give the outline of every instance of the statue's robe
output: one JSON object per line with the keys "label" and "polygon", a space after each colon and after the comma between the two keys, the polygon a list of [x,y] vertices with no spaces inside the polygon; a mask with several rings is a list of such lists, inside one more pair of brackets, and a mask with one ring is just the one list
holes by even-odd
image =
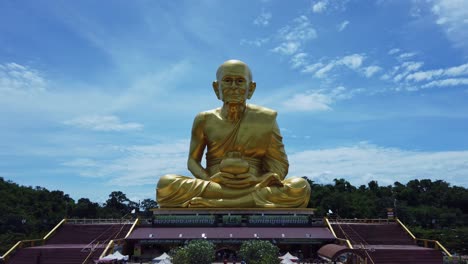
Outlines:
{"label": "statue's robe", "polygon": [[[241,152],[243,157],[249,164],[249,172],[258,177],[268,172],[277,173],[284,186],[270,186],[259,188],[254,188],[258,182],[254,182],[247,188],[252,188],[252,196],[256,207],[306,207],[310,197],[310,186],[303,178],[291,178],[285,179],[289,165],[279,129],[276,120],[277,113],[273,110],[266,108],[248,104],[242,117],[234,126],[220,120],[219,109],[200,113],[197,117],[202,119],[204,141],[207,146],[206,160],[207,164],[207,171],[210,177],[220,171],[219,165],[227,153],[233,151]],[[186,207],[191,198],[202,197],[211,182],[204,180],[175,175],[166,175],[160,178],[157,188],[157,202],[162,207]],[[235,188],[229,193],[236,193]],[[231,196],[228,198],[236,198]]]}

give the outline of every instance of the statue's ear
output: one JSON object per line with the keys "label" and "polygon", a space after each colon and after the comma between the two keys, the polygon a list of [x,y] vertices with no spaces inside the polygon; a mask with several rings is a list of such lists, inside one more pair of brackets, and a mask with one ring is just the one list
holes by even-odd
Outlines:
{"label": "statue's ear", "polygon": [[247,95],[247,99],[250,99],[252,96],[256,88],[256,84],[255,82],[251,82],[249,86],[249,90]]}
{"label": "statue's ear", "polygon": [[219,89],[219,85],[217,81],[213,81],[212,86],[215,93],[218,99],[221,100],[221,97]]}

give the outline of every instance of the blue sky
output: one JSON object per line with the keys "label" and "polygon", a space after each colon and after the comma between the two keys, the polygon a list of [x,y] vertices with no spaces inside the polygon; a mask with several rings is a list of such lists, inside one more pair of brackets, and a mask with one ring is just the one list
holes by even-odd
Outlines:
{"label": "blue sky", "polygon": [[356,186],[376,179],[381,185],[424,178],[445,180],[454,185],[468,187],[468,0],[342,0],[286,1],[274,0],[250,1],[0,1],[0,176],[21,184],[62,190],[77,200],[83,196],[102,203],[113,190],[121,190],[133,201],[154,197],[156,182],[160,176],[169,173],[189,175],[186,165],[191,124],[196,113],[220,106],[211,88],[217,67],[227,59],[241,59],[251,66],[257,89],[250,103],[266,106],[279,111],[278,119],[290,161],[290,175],[307,176],[318,183],[331,183],[334,178],[344,178]]}

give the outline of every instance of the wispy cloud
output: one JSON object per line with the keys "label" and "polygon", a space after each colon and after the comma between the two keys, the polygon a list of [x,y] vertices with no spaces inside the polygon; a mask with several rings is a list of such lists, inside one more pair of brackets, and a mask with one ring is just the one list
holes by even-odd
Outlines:
{"label": "wispy cloud", "polygon": [[363,55],[357,54],[353,54],[343,57],[340,61],[339,59],[339,63],[344,65],[351,69],[355,69],[359,68],[362,64],[362,63],[365,58]]}
{"label": "wispy cloud", "polygon": [[[335,178],[344,178],[355,185],[366,184],[371,180],[377,180],[381,185],[392,184],[396,181],[405,182],[414,179],[428,178],[435,180],[442,179],[456,185],[466,186],[468,183],[465,178],[468,173],[468,151],[443,151],[435,152],[408,150],[396,148],[382,147],[364,142],[356,145],[324,149],[311,149],[288,154],[290,162],[290,176],[307,176],[320,183],[330,183]],[[160,176],[170,173],[185,175],[191,175],[186,171],[187,148],[188,140],[178,140],[180,141],[162,143],[155,145],[115,146],[115,150],[123,156],[114,159],[103,161],[91,158],[77,158],[63,163],[62,166],[73,170],[85,177],[100,178],[115,186],[135,186],[149,184],[155,184]]]}
{"label": "wispy cloud", "polygon": [[440,69],[425,71],[420,71],[410,74],[406,77],[406,80],[411,81],[415,81],[417,82],[429,80],[440,77],[454,77],[459,76],[468,75],[468,63],[457,66],[444,69]]}
{"label": "wispy cloud", "polygon": [[466,41],[468,38],[468,10],[466,1],[462,0],[435,0],[431,1],[432,5],[432,12],[436,17],[435,23],[439,25],[445,32],[449,40],[453,42],[456,47],[461,47],[468,51],[468,42]]}
{"label": "wispy cloud", "polygon": [[328,1],[324,0],[316,2],[312,6],[312,11],[315,13],[321,13],[325,11],[328,5]]}
{"label": "wispy cloud", "polygon": [[317,37],[316,31],[311,24],[309,20],[306,16],[302,15],[302,16],[295,18],[291,24],[286,26],[282,28],[278,31],[277,36],[279,36],[280,44],[276,47],[272,49],[272,51],[283,55],[292,55],[300,50],[301,46],[302,45],[309,40],[314,39]]}
{"label": "wispy cloud", "polygon": [[401,51],[401,50],[397,48],[394,48],[388,51],[389,56],[390,55],[393,55]]}
{"label": "wispy cloud", "polygon": [[329,183],[335,178],[344,178],[355,185],[366,184],[371,180],[377,180],[381,185],[392,184],[396,181],[405,182],[414,179],[430,178],[434,180],[443,179],[453,184],[466,186],[467,182],[466,177],[468,173],[468,165],[465,160],[468,160],[468,151],[452,151],[430,152],[417,151],[394,148],[382,147],[367,143],[362,143],[353,146],[314,150],[310,150],[289,154],[291,169],[289,175],[300,176],[308,176],[313,180],[322,183]]}
{"label": "wispy cloud", "polygon": [[[415,71],[419,69],[423,66],[424,63],[422,62],[411,61],[407,61],[398,66],[395,69],[393,73],[393,79],[395,82],[399,82],[410,74],[410,73]],[[398,74],[396,73],[399,72]]]}
{"label": "wispy cloud", "polygon": [[288,42],[284,42],[282,43],[278,46],[271,50],[274,52],[279,53],[283,55],[292,55],[298,51],[299,51],[300,44],[299,42],[295,42],[292,41]]}
{"label": "wispy cloud", "polygon": [[439,80],[430,82],[421,86],[423,88],[440,87],[453,86],[468,85],[468,78],[449,78],[447,79]]}
{"label": "wispy cloud", "polygon": [[348,0],[332,0],[334,1],[326,0],[317,0],[312,3],[312,7],[311,8],[313,13],[318,13],[316,14],[334,11],[344,11],[346,8],[346,4],[350,1]]}
{"label": "wispy cloud", "polygon": [[363,69],[364,75],[368,78],[372,77],[374,74],[382,70],[382,68],[378,66],[369,66],[364,68]]}
{"label": "wispy cloud", "polygon": [[270,21],[272,17],[272,13],[268,12],[267,12],[264,10],[262,10],[260,15],[253,21],[253,24],[261,26],[268,26]]}
{"label": "wispy cloud", "polygon": [[294,111],[292,112],[301,111],[325,111],[331,109],[330,105],[333,101],[331,97],[325,94],[317,92],[306,93],[296,94],[291,97],[283,102],[282,105],[285,111]]}
{"label": "wispy cloud", "polygon": [[140,130],[144,127],[142,124],[130,122],[126,123],[121,122],[120,118],[116,116],[112,115],[103,116],[95,115],[93,116],[86,116],[80,117],[70,120],[65,121],[64,124],[81,128],[85,129],[89,129],[97,131],[125,131]]}
{"label": "wispy cloud", "polygon": [[331,105],[337,101],[351,98],[359,90],[351,91],[347,90],[344,86],[340,86],[330,90],[320,89],[307,91],[303,93],[299,93],[295,94],[288,98],[281,104],[282,108],[281,110],[288,112],[312,112],[327,111],[332,109]]}
{"label": "wispy cloud", "polygon": [[[334,69],[338,67],[343,66],[355,71],[358,71],[361,67],[366,56],[359,54],[352,54],[333,60],[326,63],[321,62],[307,65],[306,64],[302,70],[302,72],[310,73],[314,73],[314,76],[318,78],[323,78],[327,77],[328,73]],[[375,71],[376,68],[366,69],[368,71]]]}
{"label": "wispy cloud", "polygon": [[241,39],[240,44],[243,45],[249,45],[253,46],[260,47],[269,42],[270,40],[270,38],[258,38],[253,40]]}
{"label": "wispy cloud", "polygon": [[314,73],[318,70],[322,68],[324,65],[323,63],[319,62],[317,63],[306,65],[302,65],[304,66],[301,72],[306,73]]}
{"label": "wispy cloud", "polygon": [[153,145],[118,146],[114,146],[115,152],[119,154],[119,157],[105,161],[94,158],[78,158],[62,163],[62,166],[67,167],[75,171],[80,175],[85,177],[102,178],[112,185],[121,186],[133,186],[147,184],[155,184],[160,176],[171,173],[189,175],[186,169],[187,152],[188,140],[179,140],[170,142],[163,142],[159,144]]}
{"label": "wispy cloud", "polygon": [[[14,112],[31,113],[36,114],[41,113],[41,117],[68,120],[81,115],[110,115],[114,112],[141,106],[156,107],[152,101],[156,96],[160,96],[168,87],[176,87],[177,77],[188,70],[186,61],[181,62],[167,67],[163,70],[138,73],[128,80],[125,88],[106,89],[106,84],[90,86],[85,86],[72,82],[62,83],[44,78],[45,74],[29,67],[13,63],[0,65],[0,104],[3,108]],[[157,107],[162,107],[164,103],[159,103]]]}
{"label": "wispy cloud", "polygon": [[402,63],[395,66],[389,71],[382,76],[382,80],[390,80],[399,85],[394,89],[398,90],[417,91],[421,89],[437,87],[460,86],[466,85],[468,78],[468,63],[463,64],[458,66],[454,66],[446,68],[433,69],[429,70],[421,70],[425,63],[421,61],[405,61]]}
{"label": "wispy cloud", "polygon": [[337,26],[338,31],[340,32],[346,29],[350,22],[346,20],[344,21]]}
{"label": "wispy cloud", "polygon": [[11,62],[11,63],[0,64],[0,93],[32,93],[45,91],[47,83],[46,79],[36,70],[30,68],[16,63]]}
{"label": "wispy cloud", "polygon": [[[339,65],[338,63],[334,62],[330,62],[323,67],[319,69],[315,72],[314,76],[318,78],[325,78],[330,71],[337,65]],[[316,65],[318,64],[313,64]]]}
{"label": "wispy cloud", "polygon": [[293,69],[299,68],[304,66],[305,65],[306,65],[307,54],[305,53],[298,53],[293,56],[292,55],[291,62],[290,60]]}
{"label": "wispy cloud", "polygon": [[398,56],[399,59],[404,60],[414,57],[417,54],[414,52],[406,52],[408,53],[403,53]]}

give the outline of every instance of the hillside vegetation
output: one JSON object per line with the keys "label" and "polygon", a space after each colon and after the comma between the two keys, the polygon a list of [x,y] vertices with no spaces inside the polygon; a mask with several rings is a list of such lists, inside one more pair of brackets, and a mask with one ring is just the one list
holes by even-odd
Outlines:
{"label": "hillside vegetation", "polygon": [[[318,184],[308,180],[312,188],[311,200],[308,207],[316,208],[318,217],[326,216],[330,209],[333,213],[330,217],[349,218],[387,218],[387,208],[395,208],[396,216],[406,224],[414,233],[417,237],[440,240],[451,252],[468,254],[468,189],[451,185],[445,181],[413,180],[405,184],[397,182],[388,186],[379,186],[376,181],[372,181],[367,184],[356,187],[343,179],[336,179],[330,184]],[[127,198],[125,194],[119,191],[111,192],[106,202],[101,204],[82,198],[76,201],[61,191],[50,191],[42,187],[21,186],[11,181],[7,181],[0,177],[0,254],[4,253],[19,240],[41,238],[63,218],[120,218],[128,215],[134,208],[140,217],[151,217],[150,209],[158,206],[153,199],[145,199],[140,204]]]}

